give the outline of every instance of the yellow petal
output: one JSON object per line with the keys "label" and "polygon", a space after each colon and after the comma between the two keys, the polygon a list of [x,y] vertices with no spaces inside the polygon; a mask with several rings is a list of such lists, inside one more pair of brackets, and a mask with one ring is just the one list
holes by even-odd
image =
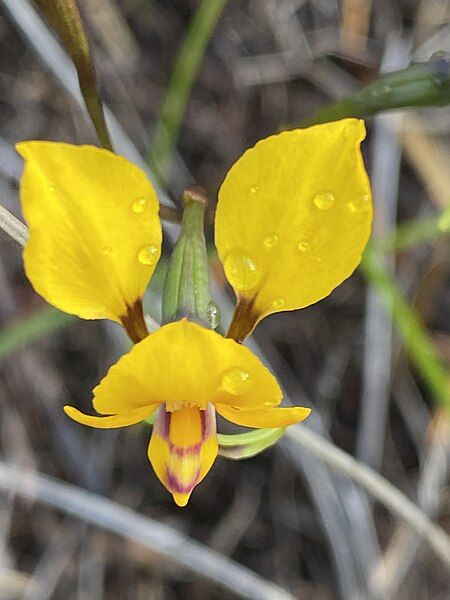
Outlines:
{"label": "yellow petal", "polygon": [[345,119],[340,121],[281,133],[262,140],[244,154],[230,169],[220,189],[215,222],[215,241],[226,275],[238,298],[248,306],[247,312],[252,313],[255,323],[271,313],[305,307],[322,299],[351,274],[358,264],[370,234],[372,218],[371,191],[360,150],[360,142],[366,137],[363,120]]}
{"label": "yellow petal", "polygon": [[311,411],[311,408],[301,407],[277,408],[254,410],[244,410],[235,408],[228,405],[216,404],[216,409],[219,414],[228,420],[238,425],[256,428],[268,428],[285,427],[302,421],[308,417]]}
{"label": "yellow petal", "polygon": [[278,405],[282,397],[282,392],[273,376],[250,350],[230,339],[226,339],[214,331],[183,319],[166,325],[137,344],[112,367],[106,376],[94,390],[94,408],[98,413],[120,414],[158,402],[166,404],[171,409],[190,404],[204,409],[210,401],[246,408],[254,408]]}
{"label": "yellow petal", "polygon": [[153,404],[140,409],[134,410],[124,414],[119,414],[103,416],[98,417],[85,414],[71,406],[64,406],[64,412],[72,419],[81,424],[97,428],[115,428],[133,425],[149,417],[155,410],[158,406],[158,404]]}
{"label": "yellow petal", "polygon": [[161,227],[158,215],[158,203],[155,191],[144,173],[125,159],[106,150],[88,146],[77,146],[61,143],[31,141],[18,144],[16,149],[26,159],[20,192],[24,216],[29,226],[30,236],[24,252],[25,270],[36,291],[57,308],[87,319],[108,318],[119,321],[143,294],[160,256],[161,242]]}
{"label": "yellow petal", "polygon": [[168,413],[164,406],[160,406],[157,413],[148,452],[149,459],[159,480],[172,494],[177,506],[185,506],[194,488],[205,476],[213,465],[218,452],[215,415],[214,409],[210,403],[204,411],[196,407],[185,407]]}

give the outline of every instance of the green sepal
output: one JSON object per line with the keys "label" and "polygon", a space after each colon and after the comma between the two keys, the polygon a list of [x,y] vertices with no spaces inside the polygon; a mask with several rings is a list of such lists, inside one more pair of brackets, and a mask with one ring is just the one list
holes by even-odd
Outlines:
{"label": "green sepal", "polygon": [[185,191],[183,196],[184,204],[184,211],[180,235],[170,257],[167,273],[163,288],[162,305],[162,320],[163,324],[185,317],[189,318],[202,324],[207,327],[215,328],[218,324],[212,320],[216,317],[215,305],[211,299],[208,259],[204,234],[204,217],[206,202],[205,192],[200,188],[196,187]]}
{"label": "green sepal", "polygon": [[252,457],[260,453],[277,442],[284,434],[286,430],[285,426],[280,428],[260,429],[240,434],[227,435],[218,433],[217,437],[219,446],[219,455],[232,460],[239,460]]}

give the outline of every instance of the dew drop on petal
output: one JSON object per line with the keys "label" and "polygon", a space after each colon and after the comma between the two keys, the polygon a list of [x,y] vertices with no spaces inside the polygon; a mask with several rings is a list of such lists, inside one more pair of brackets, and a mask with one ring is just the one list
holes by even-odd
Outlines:
{"label": "dew drop on petal", "polygon": [[272,307],[277,310],[279,310],[284,307],[285,303],[284,299],[282,298],[277,298],[272,301]]}
{"label": "dew drop on petal", "polygon": [[216,329],[220,322],[221,314],[220,309],[214,301],[210,301],[207,307],[207,316],[209,324],[212,329]]}
{"label": "dew drop on petal", "polygon": [[264,239],[264,245],[268,248],[272,248],[278,244],[279,240],[279,236],[276,234],[271,234]]}
{"label": "dew drop on petal", "polygon": [[361,197],[362,202],[365,203],[369,202],[371,198],[372,197],[368,194],[363,194]]}
{"label": "dew drop on petal", "polygon": [[221,379],[221,385],[224,390],[233,395],[242,395],[248,389],[251,384],[251,376],[247,371],[240,367],[233,367],[223,372]]}
{"label": "dew drop on petal", "polygon": [[309,242],[305,240],[303,240],[298,243],[297,248],[300,252],[304,252],[303,253],[308,251],[310,246]]}
{"label": "dew drop on petal", "polygon": [[261,271],[254,259],[238,248],[232,249],[224,261],[224,268],[227,279],[235,290],[242,291],[247,291],[252,289],[257,285],[261,275]]}
{"label": "dew drop on petal", "polygon": [[333,193],[329,192],[321,192],[316,194],[313,198],[313,202],[316,207],[320,210],[328,210],[332,208],[335,202],[335,198]]}
{"label": "dew drop on petal", "polygon": [[250,190],[252,194],[256,194],[259,190],[259,185],[256,184],[254,185],[250,188]]}
{"label": "dew drop on petal", "polygon": [[158,256],[158,247],[154,244],[149,244],[144,246],[143,246],[138,250],[137,257],[139,262],[144,265],[152,265],[156,263]]}
{"label": "dew drop on petal", "polygon": [[354,214],[357,210],[357,203],[351,201],[347,203],[347,207],[350,212]]}
{"label": "dew drop on petal", "polygon": [[145,209],[146,205],[146,199],[144,198],[139,198],[139,199],[132,203],[131,207],[133,212],[137,214],[138,214],[142,213]]}

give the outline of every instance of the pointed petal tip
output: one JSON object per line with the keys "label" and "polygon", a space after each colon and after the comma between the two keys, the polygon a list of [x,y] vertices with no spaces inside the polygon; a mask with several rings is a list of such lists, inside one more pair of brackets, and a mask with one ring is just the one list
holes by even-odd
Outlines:
{"label": "pointed petal tip", "polygon": [[176,505],[180,507],[184,507],[186,506],[188,502],[190,497],[190,493],[186,494],[187,493],[172,493],[173,498]]}

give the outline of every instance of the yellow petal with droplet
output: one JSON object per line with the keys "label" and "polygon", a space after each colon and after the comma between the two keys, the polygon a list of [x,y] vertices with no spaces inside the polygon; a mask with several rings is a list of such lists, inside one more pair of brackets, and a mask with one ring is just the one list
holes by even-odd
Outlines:
{"label": "yellow petal with droplet", "polygon": [[366,135],[363,120],[345,119],[340,121],[281,133],[262,140],[249,150],[231,167],[219,191],[215,228],[216,245],[227,277],[237,296],[247,306],[241,318],[252,317],[257,322],[271,313],[305,307],[325,297],[352,273],[360,261],[362,252],[369,238],[372,220],[372,206],[370,186],[360,150],[360,144]]}
{"label": "yellow petal with droplet", "polygon": [[122,157],[106,150],[90,146],[78,146],[62,143],[32,141],[17,144],[18,152],[25,158],[25,167],[20,190],[23,212],[31,233],[24,252],[25,270],[36,291],[57,308],[87,319],[108,318],[119,321],[143,294],[160,256],[162,234],[158,213],[158,200],[154,189],[147,177],[141,170]]}
{"label": "yellow petal with droplet", "polygon": [[183,320],[165,325],[137,344],[112,367],[106,376],[94,390],[94,408],[98,413],[121,414],[158,402],[174,408],[184,405],[190,405],[205,409],[208,404],[217,402],[245,408],[276,406],[281,402],[282,392],[275,378],[249,349],[211,330],[183,319]]}

